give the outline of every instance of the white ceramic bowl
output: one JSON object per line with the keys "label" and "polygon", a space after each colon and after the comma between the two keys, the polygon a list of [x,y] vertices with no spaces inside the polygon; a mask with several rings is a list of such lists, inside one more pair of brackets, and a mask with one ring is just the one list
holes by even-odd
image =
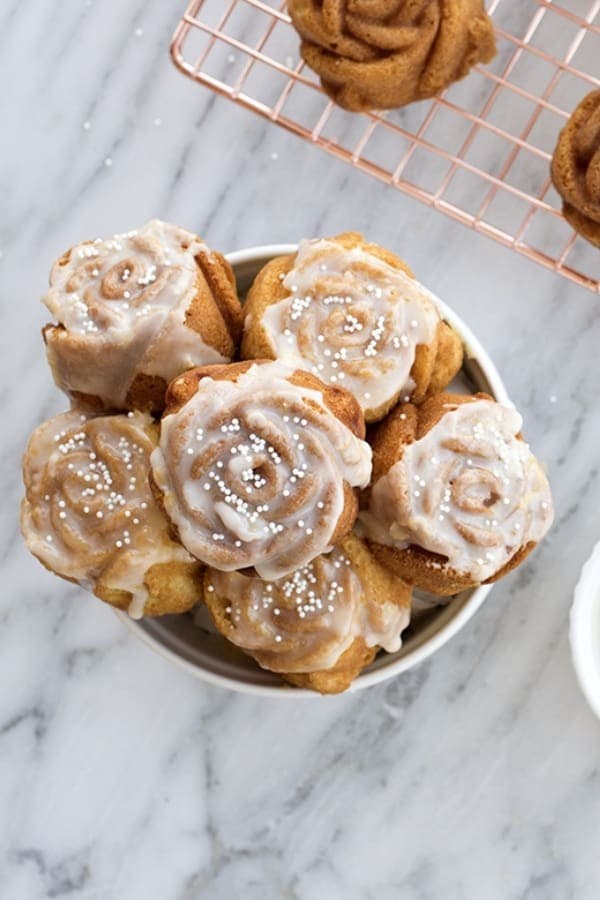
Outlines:
{"label": "white ceramic bowl", "polygon": [[574,599],[570,615],[570,639],[573,662],[580,686],[592,710],[600,719],[600,544],[599,542],[582,570],[580,578],[575,590]]}
{"label": "white ceramic bowl", "polygon": [[[294,698],[302,696],[318,696],[314,692],[288,687],[274,674],[265,671],[214,631],[207,617],[201,624],[195,624],[192,614],[134,621],[126,613],[118,612],[119,617],[139,638],[162,656],[204,681],[241,692],[268,696]],[[354,682],[350,690],[356,691],[386,680],[415,666],[444,645],[475,613],[491,590],[490,585],[460,593],[444,606],[428,607],[427,597],[422,597],[422,610],[405,633],[402,648],[394,654],[380,653],[374,661]],[[510,402],[499,374],[483,347],[460,317],[439,300],[440,313],[461,336],[465,349],[465,361],[458,382],[453,387],[464,392],[482,390],[506,405]],[[227,257],[235,270],[241,297],[245,294],[259,270],[273,257],[295,252],[295,245],[268,245],[231,253]]]}

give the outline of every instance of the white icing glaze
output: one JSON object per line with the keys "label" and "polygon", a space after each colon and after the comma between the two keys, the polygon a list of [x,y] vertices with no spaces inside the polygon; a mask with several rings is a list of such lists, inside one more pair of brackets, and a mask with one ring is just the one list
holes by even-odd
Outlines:
{"label": "white icing glaze", "polygon": [[195,257],[212,252],[192,234],[160,220],[152,220],[141,228],[109,239],[83,243],[72,248],[66,261],[59,260],[52,269],[49,290],[43,301],[63,330],[47,331],[47,354],[57,383],[65,391],[75,391],[100,397],[107,406],[122,407],[130,385],[137,374],[158,375],[167,382],[191,366],[229,361],[185,324],[186,313],[197,292],[198,265]]}
{"label": "white icing glaze", "polygon": [[214,602],[221,606],[219,619],[227,621],[226,637],[239,647],[250,652],[264,667],[276,672],[291,673],[321,671],[331,668],[359,636],[368,647],[381,646],[389,652],[395,652],[401,647],[401,633],[408,624],[410,616],[409,602],[402,606],[387,600],[379,603],[370,598],[349,558],[337,548],[327,555],[318,557],[289,576],[274,582],[266,582],[257,576],[234,572],[209,571],[206,582],[207,602],[211,608]]}
{"label": "white icing glaze", "polygon": [[370,481],[372,450],[326,408],[321,392],[293,385],[287,379],[291,371],[279,362],[253,366],[233,382],[203,378],[195,395],[176,413],[162,418],[160,446],[151,456],[155,481],[163,492],[166,511],[178,529],[181,541],[194,556],[211,566],[228,571],[254,566],[263,578],[276,579],[292,571],[328,549],[344,504],[344,484],[363,487]]}
{"label": "white icing glaze", "polygon": [[142,616],[148,595],[144,582],[145,574],[154,564],[178,560],[191,561],[189,554],[169,538],[165,519],[155,502],[148,481],[150,453],[155,445],[147,433],[151,418],[141,413],[90,418],[75,409],[51,419],[38,427],[31,437],[23,462],[26,495],[21,507],[21,527],[29,550],[51,570],[93,591],[99,582],[105,588],[128,591],[132,596],[129,612],[135,618]]}
{"label": "white icing glaze", "polygon": [[549,529],[553,518],[552,500],[546,476],[525,442],[517,437],[523,421],[516,411],[488,400],[475,401],[451,407],[423,438],[405,447],[401,458],[373,486],[369,507],[359,515],[363,534],[378,543],[399,548],[414,544],[446,557],[449,567],[479,583],[496,574],[520,548],[530,542],[539,542]]}
{"label": "white icing glaze", "polygon": [[347,250],[335,241],[317,240],[301,242],[292,268],[282,282],[289,295],[263,312],[262,324],[274,355],[297,367],[310,371],[327,383],[339,384],[354,393],[365,413],[376,410],[400,396],[409,396],[416,385],[410,375],[417,345],[432,343],[440,318],[433,296],[415,280],[359,247]]}

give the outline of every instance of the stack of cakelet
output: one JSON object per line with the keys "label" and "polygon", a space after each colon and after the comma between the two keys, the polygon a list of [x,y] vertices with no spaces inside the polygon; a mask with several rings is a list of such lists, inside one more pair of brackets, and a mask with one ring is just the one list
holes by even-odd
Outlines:
{"label": "stack of cakelet", "polygon": [[396,652],[410,617],[412,586],[444,596],[499,578],[520,562],[546,533],[553,515],[547,479],[521,435],[521,416],[486,396],[443,393],[462,365],[461,339],[441,317],[437,302],[397,256],[354,233],[302,242],[295,254],[271,260],[258,274],[242,311],[232,270],[224,257],[184,230],[155,219],[136,231],[74,246],[53,266],[45,303],[56,321],[43,330],[54,381],[72,398],[72,409],[41,425],[32,435],[24,459],[25,498],[22,507],[22,529],[29,549],[45,566],[133,616],[184,613],[204,602],[220,634],[288,682],[327,693],[343,691],[380,650]]}

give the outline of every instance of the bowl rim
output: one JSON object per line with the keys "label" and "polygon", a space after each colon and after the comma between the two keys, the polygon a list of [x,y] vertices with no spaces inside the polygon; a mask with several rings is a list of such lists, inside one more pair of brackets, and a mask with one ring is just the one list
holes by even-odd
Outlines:
{"label": "bowl rim", "polygon": [[[291,687],[282,681],[280,685],[265,685],[239,681],[235,678],[213,672],[187,660],[169,648],[142,627],[141,620],[134,620],[123,610],[114,610],[117,616],[137,638],[165,659],[195,677],[211,685],[254,696],[281,698],[319,698],[323,696],[308,689]],[[373,671],[361,673],[343,694],[353,693],[387,680],[421,663],[440,649],[464,627],[481,606],[492,589],[492,584],[479,586],[456,613],[436,632],[404,656],[388,665],[381,666]],[[513,406],[499,372],[482,344],[462,318],[443,301],[433,295],[442,316],[460,335],[469,357],[477,361],[489,383],[496,400],[508,406]],[[225,254],[226,258],[235,270],[248,263],[267,262],[273,257],[295,253],[299,244],[289,243],[279,243],[254,246]]]}
{"label": "bowl rim", "polygon": [[593,641],[597,634],[590,626],[593,615],[599,616],[597,611],[600,606],[600,542],[598,542],[583,567],[574,592],[574,598],[569,617],[569,636],[572,660],[578,682],[584,696],[595,715],[600,719],[600,670],[594,656]]}

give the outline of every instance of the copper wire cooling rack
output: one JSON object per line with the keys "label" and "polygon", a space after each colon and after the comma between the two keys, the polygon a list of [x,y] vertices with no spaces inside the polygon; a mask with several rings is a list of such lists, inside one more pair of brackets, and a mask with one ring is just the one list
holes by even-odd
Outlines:
{"label": "copper wire cooling rack", "polygon": [[281,0],[192,0],[174,35],[171,47],[173,61],[189,77],[319,146],[339,158],[587,288],[600,293],[600,252],[573,232],[560,214],[560,200],[549,179],[549,164],[558,134],[577,102],[600,82],[600,0],[492,0],[487,5],[497,28],[498,55],[488,67],[476,67],[468,78],[450,87],[441,97],[388,113],[358,114],[345,112],[334,105],[322,91],[316,77],[299,57],[299,40]]}

